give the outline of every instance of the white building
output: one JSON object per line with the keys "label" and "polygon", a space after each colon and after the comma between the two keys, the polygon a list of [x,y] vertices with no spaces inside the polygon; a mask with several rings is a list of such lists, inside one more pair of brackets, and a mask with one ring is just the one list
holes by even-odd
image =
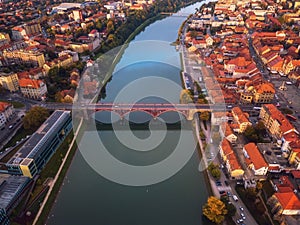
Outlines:
{"label": "white building", "polygon": [[0,127],[1,127],[5,126],[6,122],[10,120],[13,117],[14,113],[14,109],[13,105],[10,104],[5,102],[0,102]]}

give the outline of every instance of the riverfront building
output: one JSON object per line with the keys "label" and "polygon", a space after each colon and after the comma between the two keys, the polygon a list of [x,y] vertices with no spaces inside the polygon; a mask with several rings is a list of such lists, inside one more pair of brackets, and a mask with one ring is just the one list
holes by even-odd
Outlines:
{"label": "riverfront building", "polygon": [[19,202],[21,200],[29,186],[30,180],[28,177],[20,176],[14,176],[6,174],[1,174],[0,177],[0,224],[3,225],[7,225],[9,224],[9,220],[8,216]]}
{"label": "riverfront building", "polygon": [[69,133],[72,127],[70,112],[68,111],[56,110],[40,127],[17,152],[6,164],[9,173],[15,175],[23,175],[31,178],[40,172],[41,170],[50,159],[53,154]]}

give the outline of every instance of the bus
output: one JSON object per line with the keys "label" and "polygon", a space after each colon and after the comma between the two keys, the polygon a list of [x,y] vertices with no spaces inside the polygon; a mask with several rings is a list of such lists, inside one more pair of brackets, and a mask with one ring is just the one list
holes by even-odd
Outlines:
{"label": "bus", "polygon": [[296,121],[297,119],[297,118],[289,114],[286,114],[286,117],[291,120]]}

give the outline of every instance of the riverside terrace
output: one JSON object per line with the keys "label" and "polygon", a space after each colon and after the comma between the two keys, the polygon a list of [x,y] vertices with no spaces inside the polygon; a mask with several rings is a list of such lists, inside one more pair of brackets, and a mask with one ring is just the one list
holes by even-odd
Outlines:
{"label": "riverside terrace", "polygon": [[7,169],[9,174],[16,175],[23,175],[31,178],[39,172],[45,165],[68,134],[72,128],[70,112],[66,111],[56,110],[39,128],[27,141],[15,154],[6,164]]}

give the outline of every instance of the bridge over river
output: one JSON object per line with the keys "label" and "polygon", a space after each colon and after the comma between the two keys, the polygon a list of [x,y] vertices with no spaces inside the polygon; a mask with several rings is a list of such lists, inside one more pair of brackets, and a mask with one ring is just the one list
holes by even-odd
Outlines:
{"label": "bridge over river", "polygon": [[[117,113],[122,119],[127,114],[135,111],[139,111],[144,112],[149,114],[155,118],[166,112],[178,112],[185,116],[187,120],[192,120],[195,113],[207,111],[212,112],[226,112],[226,108],[224,104],[216,104],[212,105],[206,104],[185,104],[155,103],[138,103],[134,104],[122,103],[97,103],[95,104],[75,104],[72,106],[70,105],[68,109],[71,110],[85,110],[94,112],[103,111],[109,111]],[[65,106],[64,104],[64,109],[66,109]]]}

